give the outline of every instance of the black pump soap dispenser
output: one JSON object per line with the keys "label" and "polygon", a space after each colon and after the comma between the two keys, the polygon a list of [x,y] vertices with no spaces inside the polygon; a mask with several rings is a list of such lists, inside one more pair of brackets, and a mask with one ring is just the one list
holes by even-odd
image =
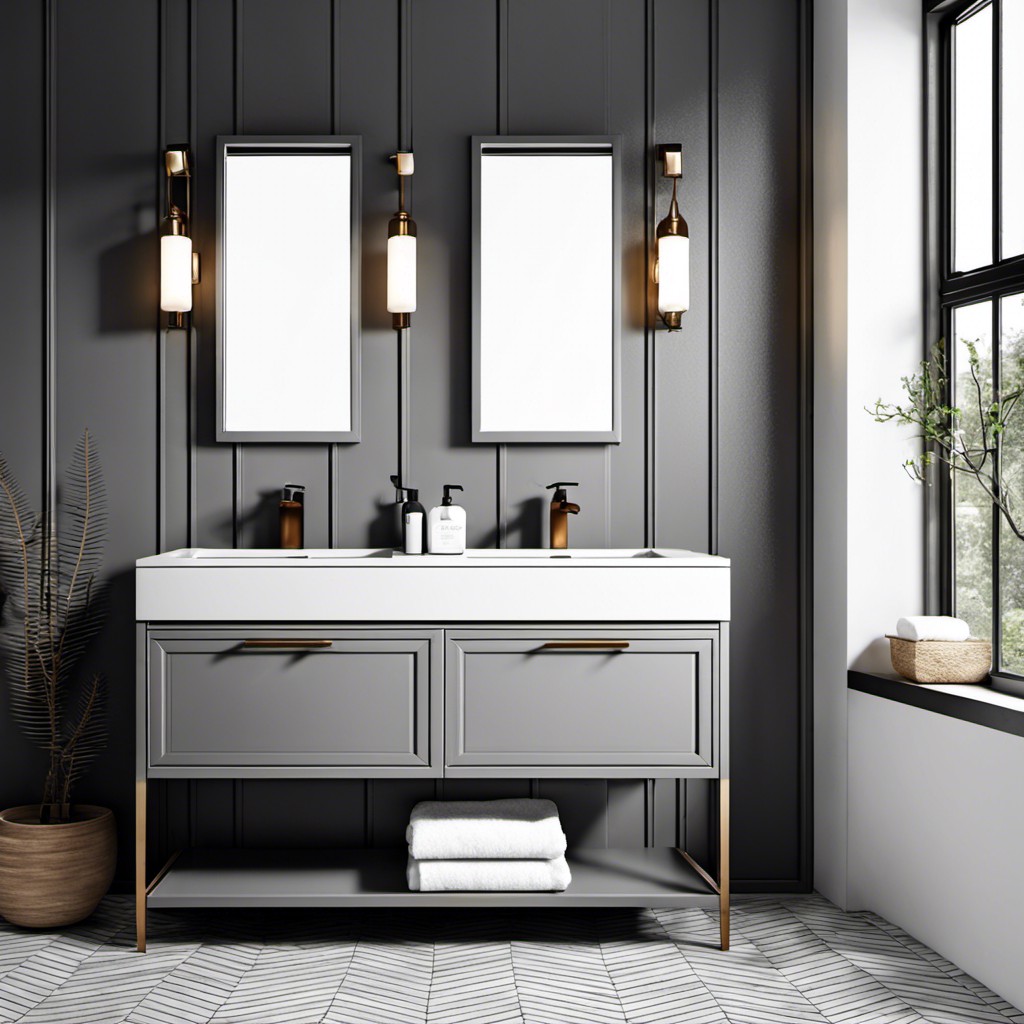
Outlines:
{"label": "black pump soap dispenser", "polygon": [[402,546],[405,554],[423,554],[425,549],[426,529],[426,519],[424,507],[418,500],[418,489],[405,487],[401,484],[399,475],[392,475],[390,479],[397,492],[406,493],[407,499],[402,506]]}

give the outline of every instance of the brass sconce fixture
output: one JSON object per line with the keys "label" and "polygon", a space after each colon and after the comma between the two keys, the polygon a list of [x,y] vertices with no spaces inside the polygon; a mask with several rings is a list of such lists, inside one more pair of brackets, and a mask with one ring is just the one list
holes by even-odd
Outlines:
{"label": "brass sconce fixture", "polygon": [[416,224],[405,209],[405,178],[414,173],[414,158],[412,152],[400,152],[389,158],[395,161],[399,182],[399,210],[389,222],[387,250],[387,309],[392,315],[392,325],[395,330],[403,330],[410,326],[410,314],[416,310],[416,277],[417,273],[416,250]]}
{"label": "brass sconce fixture", "polygon": [[672,197],[668,214],[658,225],[656,231],[656,258],[654,268],[654,279],[658,289],[658,312],[669,331],[680,330],[682,314],[689,309],[689,240],[687,223],[680,214],[677,199],[677,184],[682,174],[682,144],[659,145],[659,158],[662,162],[662,175],[672,179]]}
{"label": "brass sconce fixture", "polygon": [[[170,147],[165,152],[166,196],[166,218],[161,241],[161,310],[170,314],[168,326],[172,328],[185,328],[185,314],[192,310],[192,287],[199,282],[199,255],[193,251],[189,228],[191,213],[191,154],[186,145]],[[184,180],[184,207],[179,206],[175,199],[175,183]]]}

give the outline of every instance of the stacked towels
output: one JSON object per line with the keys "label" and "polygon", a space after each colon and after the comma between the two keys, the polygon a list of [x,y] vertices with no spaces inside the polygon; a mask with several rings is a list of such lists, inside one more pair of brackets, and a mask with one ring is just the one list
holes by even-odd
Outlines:
{"label": "stacked towels", "polygon": [[555,804],[548,800],[522,798],[487,801],[423,801],[414,807],[406,834],[409,847],[407,874],[409,889],[416,891],[565,891],[572,878],[565,858],[566,842]]}
{"label": "stacked towels", "polygon": [[965,620],[948,616],[929,616],[922,615],[899,618],[897,625],[897,638],[915,642],[926,641],[947,641],[962,642],[970,637],[970,627]]}

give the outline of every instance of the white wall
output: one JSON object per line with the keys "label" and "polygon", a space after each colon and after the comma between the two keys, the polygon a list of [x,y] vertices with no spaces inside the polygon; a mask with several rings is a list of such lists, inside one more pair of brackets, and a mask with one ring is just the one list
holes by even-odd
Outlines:
{"label": "white wall", "polygon": [[843,0],[816,3],[814,12],[813,153],[814,181],[814,371],[813,522],[814,840],[815,887],[839,905],[846,905],[847,796],[846,792],[847,480],[847,261],[847,3]]}
{"label": "white wall", "polygon": [[915,450],[896,427],[875,424],[863,408],[876,398],[897,399],[900,375],[914,371],[923,354],[923,17],[919,0],[815,0],[814,100],[815,276],[814,577],[815,885],[841,907],[873,910],[940,952],[1017,1006],[1024,1006],[1021,927],[1024,906],[1024,739],[847,689],[847,668],[889,670],[886,634],[899,616],[923,610],[923,494],[899,466]]}
{"label": "white wall", "polygon": [[863,408],[879,397],[890,400],[900,396],[899,377],[915,369],[923,353],[923,194],[922,14],[919,0],[817,0],[814,12],[815,365],[814,538],[815,887],[840,905],[847,906],[847,668],[889,669],[885,633],[893,630],[897,617],[923,610],[923,494],[900,466],[916,450],[896,426],[876,424]]}
{"label": "white wall", "polygon": [[1021,931],[1024,909],[1024,739],[851,690],[849,695],[850,763],[849,810],[849,904],[873,910],[942,954],[1018,1007],[1024,1007],[1024,942]]}

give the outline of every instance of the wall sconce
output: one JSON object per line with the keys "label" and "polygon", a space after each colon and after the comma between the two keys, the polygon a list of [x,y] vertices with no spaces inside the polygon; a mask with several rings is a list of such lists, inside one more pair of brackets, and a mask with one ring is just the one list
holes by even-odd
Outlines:
{"label": "wall sconce", "polygon": [[410,327],[410,314],[416,310],[416,224],[405,209],[405,177],[414,174],[414,158],[412,152],[400,152],[389,158],[395,161],[399,182],[399,210],[389,222],[387,252],[387,310],[392,313],[392,326],[396,331]]}
{"label": "wall sconce", "polygon": [[[189,228],[191,213],[191,154],[186,146],[175,146],[165,151],[166,195],[166,218],[161,241],[161,310],[171,314],[168,326],[174,328],[185,328],[184,314],[192,310],[192,286],[199,283],[199,255],[193,251]],[[184,209],[175,202],[174,190],[175,182],[184,179]]]}
{"label": "wall sconce", "polygon": [[677,184],[682,172],[682,144],[659,145],[659,157],[663,164],[662,175],[672,179],[672,197],[668,214],[658,225],[656,231],[657,249],[654,276],[658,289],[658,312],[669,331],[680,330],[682,313],[689,309],[689,245],[688,226],[680,214],[677,201]]}

